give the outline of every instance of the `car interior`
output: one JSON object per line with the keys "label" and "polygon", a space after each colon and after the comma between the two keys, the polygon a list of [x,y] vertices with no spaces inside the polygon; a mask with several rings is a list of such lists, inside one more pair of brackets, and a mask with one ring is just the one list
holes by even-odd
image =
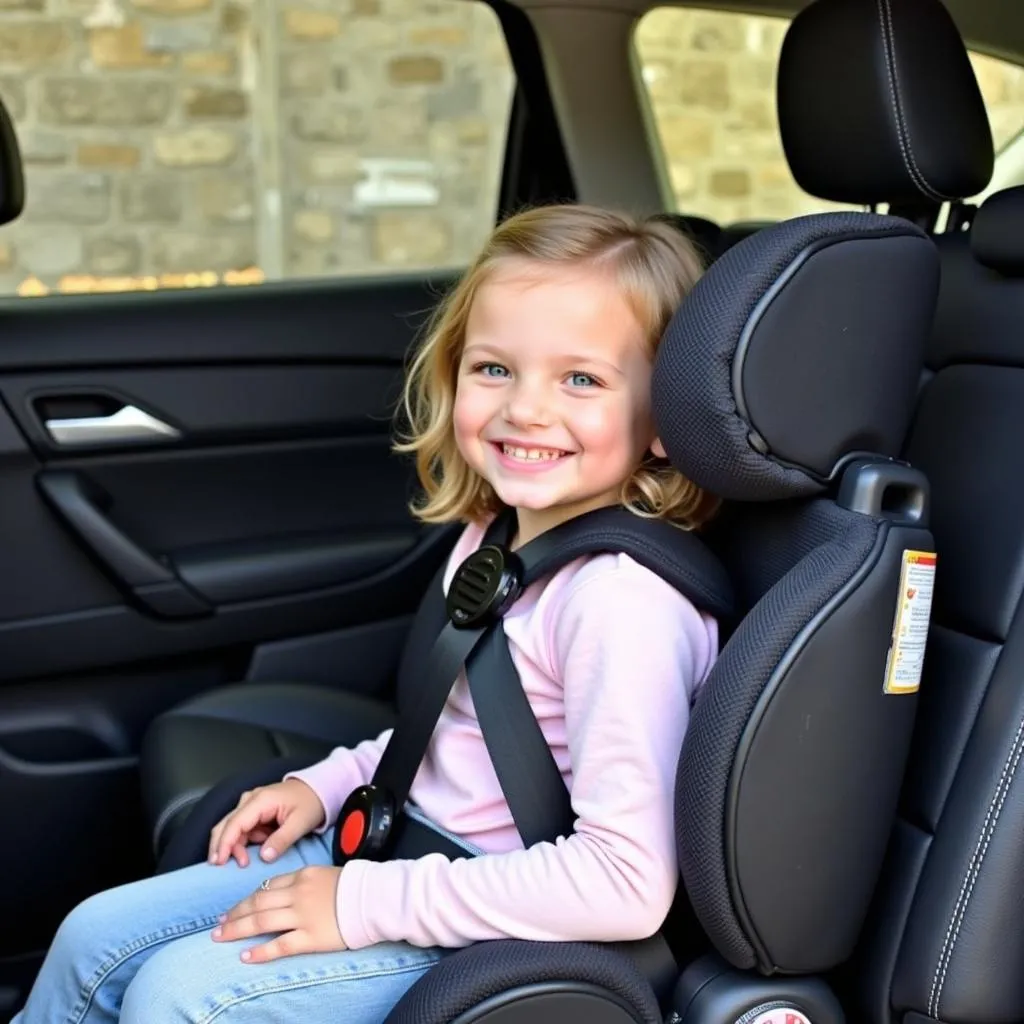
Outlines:
{"label": "car interior", "polygon": [[[1024,305],[1024,183],[1000,164],[970,51],[1024,65],[1024,11],[1006,0],[817,0],[808,3],[704,0],[697,7],[788,18],[771,85],[788,173],[827,213],[806,218],[716,220],[673,200],[631,44],[647,0],[492,0],[514,74],[494,217],[540,202],[582,201],[663,216],[698,243],[707,257],[707,276],[673,323],[702,357],[685,387],[669,357],[659,369],[666,418],[680,421],[673,461],[717,482],[726,506],[707,538],[735,586],[740,608],[712,680],[696,704],[680,762],[675,808],[682,882],[672,916],[652,942],[630,947],[486,943],[447,959],[393,1011],[388,1023],[525,1019],[692,1024],[904,1024],[1024,1022],[1024,928],[1016,894],[1024,864],[1024,796],[1015,786],[1024,747],[1024,628],[1017,616],[1024,583],[1024,491],[1010,457],[1024,423],[1024,353],[1015,315]],[[210,825],[245,789],[377,734],[395,722],[414,615],[459,531],[419,525],[408,512],[415,474],[390,448],[395,404],[407,355],[433,305],[459,272],[452,266],[398,274],[301,276],[244,287],[110,289],[109,293],[0,296],[0,578],[0,807],[5,825],[0,963],[0,1020],[18,1012],[61,919],[87,895],[194,860]],[[919,694],[883,688],[904,550],[937,553],[934,600]],[[32,198],[39,135],[19,122],[19,87],[0,76],[0,245]],[[737,404],[758,430],[735,432]]]}

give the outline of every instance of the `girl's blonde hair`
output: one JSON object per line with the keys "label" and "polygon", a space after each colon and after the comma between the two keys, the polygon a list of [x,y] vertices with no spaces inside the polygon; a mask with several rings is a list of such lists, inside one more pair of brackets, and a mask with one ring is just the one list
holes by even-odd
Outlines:
{"label": "girl's blonde hair", "polygon": [[[677,229],[658,219],[642,219],[583,205],[555,205],[529,209],[512,216],[497,227],[479,256],[432,316],[424,340],[411,363],[401,404],[408,421],[408,434],[395,445],[396,452],[413,453],[425,498],[411,507],[414,514],[425,522],[479,521],[502,507],[489,483],[467,465],[457,447],[452,424],[459,365],[471,308],[479,288],[500,266],[512,260],[527,260],[541,265],[586,266],[610,270],[643,329],[652,359],[670,317],[701,276],[703,265],[696,249]],[[649,454],[622,487],[621,504],[642,516],[665,519],[692,530],[714,515],[719,502],[671,466]]]}

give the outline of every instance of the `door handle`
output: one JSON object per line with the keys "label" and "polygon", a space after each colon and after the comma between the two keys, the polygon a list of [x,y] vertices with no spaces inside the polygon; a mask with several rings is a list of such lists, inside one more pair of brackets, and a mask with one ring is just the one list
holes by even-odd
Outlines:
{"label": "door handle", "polygon": [[157,559],[128,536],[110,519],[105,510],[107,496],[77,472],[65,470],[47,470],[37,474],[36,483],[45,499],[78,539],[107,570],[117,584],[149,612],[161,618],[187,618],[209,614],[212,610],[207,602],[193,591],[172,568]]}
{"label": "door handle", "polygon": [[125,405],[110,415],[44,420],[44,426],[54,443],[64,448],[75,447],[165,442],[179,440],[183,433],[175,427],[132,405]]}

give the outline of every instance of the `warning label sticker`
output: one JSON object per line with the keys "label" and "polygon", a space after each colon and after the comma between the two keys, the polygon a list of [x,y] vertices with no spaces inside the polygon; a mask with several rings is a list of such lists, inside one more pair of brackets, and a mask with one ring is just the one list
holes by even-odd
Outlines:
{"label": "warning label sticker", "polygon": [[903,551],[898,598],[891,644],[886,669],[884,692],[890,694],[914,693],[919,689],[927,641],[934,586],[937,557],[934,553],[908,550]]}

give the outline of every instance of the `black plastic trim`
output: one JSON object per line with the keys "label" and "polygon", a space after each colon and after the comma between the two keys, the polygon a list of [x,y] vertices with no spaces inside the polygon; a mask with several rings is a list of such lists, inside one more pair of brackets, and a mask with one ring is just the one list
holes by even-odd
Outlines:
{"label": "black plastic trim", "polygon": [[[219,445],[328,438],[359,439],[372,436],[387,437],[400,389],[400,372],[397,360],[393,366],[363,366],[263,364],[216,368],[205,366],[94,370],[75,369],[43,374],[0,376],[0,388],[22,430],[41,459],[49,462],[137,454],[147,457],[169,457],[174,453]],[[181,435],[175,439],[107,442],[70,447],[56,443],[46,429],[38,407],[43,399],[106,397],[112,404],[133,405],[174,426]]]}
{"label": "black plastic trim", "polygon": [[674,1021],[678,1024],[742,1024],[771,1009],[791,1008],[799,1011],[815,1024],[843,1024],[844,1016],[839,1002],[829,986],[822,978],[813,975],[769,978],[733,969],[717,954],[708,954],[688,966],[680,977],[671,1000]]}
{"label": "black plastic trim", "polygon": [[[346,365],[401,366],[412,338],[442,294],[458,279],[458,269],[433,274],[276,281],[250,287],[225,287],[86,295],[53,295],[29,300],[16,296],[0,296],[1,373],[43,370],[80,371],[104,367],[125,370],[145,366],[225,366],[233,369],[250,364],[301,365],[309,362]],[[393,315],[381,316],[381,310],[393,310]]]}
{"label": "black plastic trim", "polygon": [[187,651],[191,653],[237,645],[271,641],[345,626],[355,626],[412,612],[456,538],[453,528],[428,530],[406,556],[381,571],[361,580],[309,593],[243,602],[220,608],[215,615],[191,621],[180,627],[155,620],[121,604],[87,611],[0,623],[0,646],[5,654],[0,660],[0,680],[36,677],[159,658]]}
{"label": "black plastic trim", "polygon": [[179,619],[207,615],[212,610],[207,602],[191,590],[175,571],[143,549],[108,518],[103,509],[105,498],[101,491],[76,472],[67,470],[47,470],[36,475],[36,483],[43,496],[80,543],[103,567],[118,586],[150,613],[163,618]]}
{"label": "black plastic trim", "polygon": [[417,530],[353,533],[270,540],[264,544],[240,543],[205,546],[170,555],[168,560],[186,584],[208,601],[220,605],[319,589],[356,581],[380,571],[407,554],[416,544]]}
{"label": "black plastic trim", "polygon": [[8,224],[17,219],[23,212],[26,192],[22,157],[13,120],[5,106],[0,102],[0,224]]}
{"label": "black plastic trim", "polygon": [[130,588],[172,582],[174,573],[124,534],[103,512],[104,497],[99,490],[76,472],[68,470],[42,471],[36,477],[37,486],[56,512],[123,586]]}
{"label": "black plastic trim", "polygon": [[490,5],[499,18],[516,76],[516,88],[509,119],[498,212],[499,220],[526,206],[575,200],[577,191],[552,99],[539,41],[528,14],[518,7],[503,0],[490,0]]}
{"label": "black plastic trim", "polygon": [[[848,464],[843,472],[836,501],[839,506],[861,514],[887,519],[894,524],[927,529],[929,524],[930,484],[926,474],[904,463],[878,460],[863,460]],[[901,500],[898,504],[892,504],[893,491]]]}

